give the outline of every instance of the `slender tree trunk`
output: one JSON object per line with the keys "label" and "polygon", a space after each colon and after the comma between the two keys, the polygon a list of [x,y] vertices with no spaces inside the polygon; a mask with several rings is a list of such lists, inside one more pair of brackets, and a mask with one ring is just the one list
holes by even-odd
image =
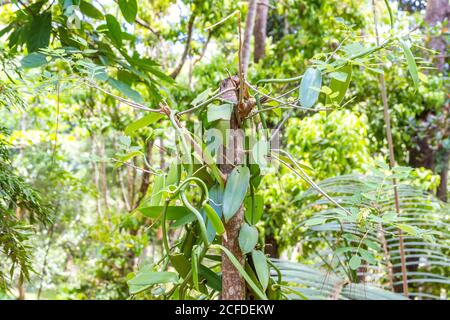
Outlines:
{"label": "slender tree trunk", "polygon": [[[425,21],[432,26],[442,22],[446,19],[450,19],[450,5],[449,0],[428,0],[425,17]],[[435,158],[439,161],[437,166],[441,180],[437,192],[437,196],[443,201],[447,201],[447,192],[448,178],[449,162],[450,150],[441,149],[439,151],[439,156]],[[446,75],[445,65],[448,45],[444,36],[444,31],[442,31],[442,35],[432,37],[427,46],[438,53],[434,57],[434,61],[435,67]],[[449,115],[444,111],[440,116],[445,117]],[[448,130],[445,123],[448,119],[444,119],[444,129]],[[444,136],[450,135],[450,132],[444,132]]]}
{"label": "slender tree trunk", "polygon": [[268,5],[268,0],[260,0],[257,4],[257,8],[255,24],[254,29],[254,62],[256,63],[265,56],[266,32],[267,27]]}
{"label": "slender tree trunk", "polygon": [[[241,300],[245,299],[245,282],[239,272],[224,253],[222,253],[222,293],[221,298],[225,300]],[[233,217],[225,226],[227,237],[226,241],[223,237],[222,243],[237,259],[243,266],[244,262],[244,257],[240,249],[238,241],[239,233],[243,221],[244,213],[244,209],[242,205]],[[230,152],[224,151],[221,170],[227,177],[232,170],[234,164],[242,163],[243,147],[239,138],[233,134],[228,138],[235,141],[230,140],[228,146],[235,149]],[[240,128],[236,118],[238,99],[237,90],[223,94],[224,99],[234,102],[235,106],[235,110],[230,121],[230,129],[234,132]],[[222,92],[231,87],[236,87],[237,76],[223,80],[220,87]]]}
{"label": "slender tree trunk", "polygon": [[242,53],[242,70],[244,75],[246,75],[248,67],[250,56],[250,51],[251,37],[253,33],[255,21],[256,10],[257,4],[257,0],[249,0],[247,16],[246,17],[246,23],[243,42]]}

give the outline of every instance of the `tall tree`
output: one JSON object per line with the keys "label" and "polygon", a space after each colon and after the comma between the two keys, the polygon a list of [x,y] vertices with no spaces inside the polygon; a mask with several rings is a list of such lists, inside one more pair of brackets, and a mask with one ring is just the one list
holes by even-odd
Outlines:
{"label": "tall tree", "polygon": [[268,7],[268,0],[260,0],[257,4],[256,16],[255,20],[254,33],[254,62],[257,62],[265,56],[266,31],[267,27]]}

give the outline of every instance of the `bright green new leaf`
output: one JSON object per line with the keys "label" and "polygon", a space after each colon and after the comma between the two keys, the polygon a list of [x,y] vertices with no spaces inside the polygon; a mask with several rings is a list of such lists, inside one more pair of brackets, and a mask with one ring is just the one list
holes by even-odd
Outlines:
{"label": "bright green new leaf", "polygon": [[173,272],[139,272],[135,277],[127,282],[129,286],[131,294],[136,294],[143,291],[156,284],[169,283],[174,283],[178,281],[178,275]]}
{"label": "bright green new leaf", "polygon": [[134,23],[137,13],[138,9],[137,2],[136,0],[119,0],[119,7],[126,21],[130,23]]}
{"label": "bright green new leaf", "polygon": [[225,188],[223,199],[223,212],[226,223],[230,220],[238,210],[242,204],[245,198],[246,193],[249,186],[250,174],[248,167],[244,166],[238,166],[233,169],[231,173],[228,177],[227,182]]}
{"label": "bright green new leaf", "polygon": [[247,223],[244,223],[241,228],[239,235],[239,245],[243,253],[246,254],[252,251],[256,245],[258,241],[258,232],[256,228],[256,227],[248,225]]}
{"label": "bright green new leaf", "polygon": [[301,81],[299,92],[300,96],[300,100],[301,106],[306,108],[310,108],[317,102],[319,95],[322,82],[322,78],[321,71],[317,69],[313,68],[308,68],[305,73]]}
{"label": "bright green new leaf", "polygon": [[327,96],[326,103],[328,104],[334,102],[338,104],[343,100],[347,91],[351,80],[352,70],[352,65],[348,64],[338,70],[340,71],[338,72],[330,74],[332,78],[330,83],[330,87],[333,93],[337,93],[337,95],[333,97],[331,96]]}
{"label": "bright green new leaf", "polygon": [[253,250],[252,253],[252,257],[253,263],[255,267],[258,278],[264,291],[266,290],[268,285],[270,276],[269,271],[269,267],[267,262],[267,258],[262,251],[257,250]]}
{"label": "bright green new leaf", "polygon": [[139,129],[147,126],[161,119],[164,115],[157,113],[151,112],[142,118],[133,122],[126,127],[125,132],[126,135],[129,135]]}
{"label": "bright green new leaf", "polygon": [[399,42],[403,50],[408,65],[408,69],[411,76],[413,80],[415,86],[417,89],[419,82],[419,77],[416,62],[414,57],[410,49],[406,43],[401,39],[399,37]]}
{"label": "bright green new leaf", "polygon": [[150,205],[152,206],[156,206],[160,205],[163,194],[162,190],[164,189],[165,185],[165,176],[166,175],[162,174],[158,176],[154,180],[153,184],[152,195],[151,194]]}
{"label": "bright green new leaf", "polygon": [[[187,207],[181,206],[169,206],[167,207],[166,218],[168,220],[177,220],[182,218],[188,216],[192,215],[191,211],[186,208]],[[149,218],[155,219],[161,217],[164,210],[164,206],[145,206],[147,207],[142,207],[138,208],[138,211],[142,213],[145,216]]]}

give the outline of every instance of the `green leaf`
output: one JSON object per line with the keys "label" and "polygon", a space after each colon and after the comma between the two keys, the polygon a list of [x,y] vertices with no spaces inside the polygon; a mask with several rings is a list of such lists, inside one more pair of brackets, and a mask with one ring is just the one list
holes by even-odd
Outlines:
{"label": "green leaf", "polygon": [[207,99],[209,97],[211,90],[212,89],[208,88],[197,96],[190,104],[193,106],[195,106],[201,103]]}
{"label": "green leaf", "polygon": [[166,180],[165,185],[166,188],[172,185],[177,185],[179,181],[180,177],[179,176],[179,166],[176,160],[173,160],[170,165],[169,167],[169,171],[168,171]]}
{"label": "green leaf", "polygon": [[357,255],[353,255],[350,260],[349,263],[349,265],[352,270],[356,270],[361,264],[361,258]]}
{"label": "green leaf", "polygon": [[245,208],[245,219],[249,224],[254,225],[260,220],[263,213],[264,205],[264,201],[263,196],[258,194],[259,195],[254,195],[254,197],[246,197],[244,202]]}
{"label": "green leaf", "polygon": [[[187,207],[181,206],[168,206],[167,209],[166,216],[167,220],[177,220],[187,216],[192,215],[191,211],[186,208]],[[157,206],[151,206],[141,207],[137,209],[140,212],[145,216],[149,218],[155,219],[161,217],[164,210],[164,206],[159,206],[155,205]]]}
{"label": "green leaf", "polygon": [[205,213],[209,221],[212,225],[215,230],[216,230],[217,234],[222,235],[225,231],[224,225],[223,224],[218,214],[209,204],[206,204],[204,208],[205,209]]}
{"label": "green leaf", "polygon": [[418,234],[418,233],[415,227],[405,224],[397,224],[397,227],[403,231],[409,234],[414,236]]}
{"label": "green leaf", "polygon": [[140,93],[131,88],[130,86],[125,83],[115,79],[109,77],[108,81],[112,87],[113,87],[119,91],[125,96],[139,103],[143,103],[145,101],[144,100],[140,94]]}
{"label": "green leaf", "polygon": [[201,247],[195,246],[194,247],[192,251],[191,261],[192,271],[192,276],[194,287],[195,289],[199,291],[198,271],[198,259],[199,253],[198,249]]}
{"label": "green leaf", "polygon": [[[340,71],[333,73],[330,75],[332,78],[330,83],[330,87],[333,92],[338,94],[335,97],[327,96],[326,100],[326,104],[332,103],[334,102],[338,104],[344,99],[346,93],[349,86],[351,80],[352,70],[352,65],[348,64],[338,70]],[[336,75],[339,74],[339,76]],[[334,78],[333,76],[334,73]]]}
{"label": "green leaf", "polygon": [[169,283],[173,283],[178,281],[178,275],[173,272],[159,272],[143,271],[145,272],[140,272],[133,278],[127,282],[129,286],[130,290],[130,294],[136,294],[143,291],[156,284]]}
{"label": "green leaf", "polygon": [[222,290],[222,281],[221,276],[216,273],[203,265],[204,264],[200,264],[199,267],[199,274],[206,279],[206,285],[219,292]]}
{"label": "green leaf", "polygon": [[104,17],[101,11],[100,11],[93,5],[87,1],[83,1],[83,0],[80,3],[80,12],[87,16],[94,19],[103,19]]}
{"label": "green leaf", "polygon": [[252,149],[252,154],[254,162],[259,165],[262,169],[267,167],[268,163],[268,161],[267,157],[269,156],[270,150],[270,144],[267,140],[263,139],[261,139],[255,143]]}
{"label": "green leaf", "polygon": [[137,2],[136,0],[119,0],[119,6],[122,13],[126,21],[130,23],[134,23],[137,13],[138,9]]}
{"label": "green leaf", "polygon": [[241,228],[239,235],[239,245],[243,253],[246,254],[252,251],[256,245],[258,241],[258,232],[256,228],[256,227],[248,225],[247,223],[244,223]]}
{"label": "green leaf", "polygon": [[133,122],[126,127],[125,132],[126,135],[129,135],[139,129],[147,126],[159,120],[164,117],[164,115],[157,113],[152,112],[148,114],[142,118]]}
{"label": "green leaf", "polygon": [[253,263],[255,267],[258,278],[261,284],[264,291],[266,290],[268,285],[270,276],[269,271],[269,267],[267,262],[267,258],[262,251],[257,250],[253,250],[252,253],[252,257]]}
{"label": "green leaf", "polygon": [[413,80],[415,86],[417,89],[419,82],[419,77],[416,62],[412,53],[410,49],[406,43],[401,39],[399,37],[399,42],[402,48],[405,55],[406,61],[407,59],[408,69],[410,74]]}
{"label": "green leaf", "polygon": [[47,63],[46,56],[43,54],[36,52],[34,52],[24,57],[21,61],[21,66],[26,69],[34,68],[39,67],[46,64]]}
{"label": "green leaf", "polygon": [[109,32],[109,36],[114,43],[119,47],[123,46],[122,45],[122,32],[121,27],[118,21],[117,21],[115,17],[110,14],[107,14],[105,18],[106,18],[107,27]]}
{"label": "green leaf", "polygon": [[208,122],[212,122],[218,120],[225,120],[229,121],[231,119],[231,115],[233,106],[230,104],[223,104],[218,106],[212,104],[208,106],[207,114],[207,118]]}
{"label": "green leaf", "polygon": [[319,91],[321,87],[322,82],[322,78],[321,71],[317,69],[313,68],[308,68],[305,73],[301,81],[299,92],[300,96],[300,100],[301,106],[307,108],[311,108],[316,102],[319,96]]}
{"label": "green leaf", "polygon": [[223,214],[227,223],[235,214],[238,210],[242,204],[245,198],[246,193],[249,186],[250,174],[248,167],[244,166],[236,166],[228,177],[227,182],[225,188],[223,199]]}
{"label": "green leaf", "polygon": [[325,218],[311,218],[313,219],[309,219],[305,222],[305,226],[309,226],[320,225],[326,222],[327,219]]}
{"label": "green leaf", "polygon": [[28,51],[29,53],[39,50],[37,49],[48,47],[50,39],[51,31],[51,27],[52,15],[50,11],[47,11],[41,14],[33,16],[32,20],[30,24],[26,33],[26,42]]}
{"label": "green leaf", "polygon": [[155,179],[153,183],[152,196],[151,194],[150,205],[152,206],[156,206],[160,205],[163,193],[162,191],[165,186],[165,175],[161,174],[161,175],[155,177]]}

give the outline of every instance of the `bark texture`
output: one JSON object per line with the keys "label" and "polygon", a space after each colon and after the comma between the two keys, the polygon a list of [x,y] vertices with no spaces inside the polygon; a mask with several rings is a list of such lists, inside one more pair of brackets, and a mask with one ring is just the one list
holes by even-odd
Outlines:
{"label": "bark texture", "polygon": [[257,4],[257,9],[254,28],[254,62],[256,63],[263,58],[264,58],[265,54],[266,32],[267,28],[268,6],[268,0],[260,0]]}
{"label": "bark texture", "polygon": [[256,0],[249,0],[247,16],[246,17],[246,24],[244,34],[242,52],[242,59],[241,63],[242,63],[243,74],[246,75],[248,67],[250,56],[250,51],[251,37],[253,33],[255,21],[257,2]]}
{"label": "bark texture", "polygon": [[[225,300],[241,300],[245,299],[245,282],[239,272],[224,253],[222,253],[222,293],[221,298]],[[223,239],[222,243],[238,260],[243,265],[244,263],[244,257],[240,249],[238,241],[239,232],[244,218],[244,209],[242,205],[237,212],[229,222],[225,224],[227,240]],[[230,152],[224,152],[223,163],[220,168],[223,174],[227,176],[233,170],[233,164],[240,163],[242,159],[243,151],[242,144],[239,142],[241,137],[232,135],[230,138],[235,140],[228,145],[235,149]],[[230,88],[236,88],[236,91],[230,91],[223,94],[222,97],[227,100],[235,103],[234,111],[230,123],[230,129],[234,130],[240,128],[235,115],[237,111],[238,97],[237,89],[238,77],[228,78],[222,81],[220,87],[221,92]]]}

